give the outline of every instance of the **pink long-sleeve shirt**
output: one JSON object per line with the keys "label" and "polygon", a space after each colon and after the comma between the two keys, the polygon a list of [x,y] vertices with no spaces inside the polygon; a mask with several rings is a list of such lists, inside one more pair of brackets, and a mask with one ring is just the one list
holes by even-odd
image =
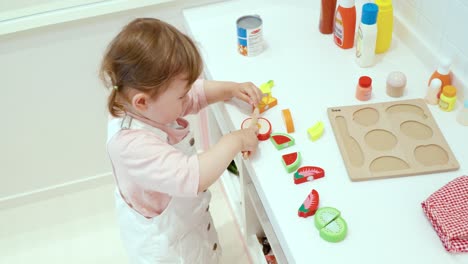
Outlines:
{"label": "pink long-sleeve shirt", "polygon": [[[167,126],[133,116],[148,125],[158,128],[168,134],[165,138],[146,129],[127,129],[121,130],[110,139],[107,146],[115,177],[121,194],[126,202],[135,210],[144,216],[150,218],[162,213],[173,196],[185,197],[196,196],[198,192],[199,180],[199,160],[196,154],[189,156],[173,146],[182,140],[189,132],[189,124],[185,119],[179,118],[174,126]],[[188,93],[189,98],[183,115],[198,113],[203,108],[207,106],[207,101],[203,86],[203,80],[197,80]]]}

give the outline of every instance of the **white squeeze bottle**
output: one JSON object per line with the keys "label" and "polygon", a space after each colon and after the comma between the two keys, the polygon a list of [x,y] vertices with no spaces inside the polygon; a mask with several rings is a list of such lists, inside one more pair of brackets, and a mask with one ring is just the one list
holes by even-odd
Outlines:
{"label": "white squeeze bottle", "polygon": [[431,80],[429,85],[427,91],[425,99],[426,103],[433,105],[437,105],[439,101],[438,95],[440,91],[442,86],[442,82],[440,79],[436,78],[435,78]]}
{"label": "white squeeze bottle", "polygon": [[377,34],[377,23],[376,25],[378,10],[378,6],[373,3],[367,3],[363,5],[362,10],[361,22],[358,29],[357,34],[356,54],[356,58],[357,64],[361,67],[369,67],[373,65],[375,60],[375,53]]}

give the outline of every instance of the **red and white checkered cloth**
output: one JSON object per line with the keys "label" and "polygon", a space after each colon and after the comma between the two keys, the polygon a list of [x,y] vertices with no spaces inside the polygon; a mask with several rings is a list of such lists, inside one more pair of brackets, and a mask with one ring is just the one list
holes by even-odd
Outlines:
{"label": "red and white checkered cloth", "polygon": [[428,199],[422,202],[422,206],[423,210],[442,242],[447,251],[452,252],[468,252],[468,176],[462,176],[453,180],[428,197]]}

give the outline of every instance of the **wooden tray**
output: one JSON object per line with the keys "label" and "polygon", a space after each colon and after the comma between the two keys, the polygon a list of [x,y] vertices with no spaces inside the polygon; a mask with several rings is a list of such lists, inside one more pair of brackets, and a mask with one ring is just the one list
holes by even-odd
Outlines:
{"label": "wooden tray", "polygon": [[398,101],[363,105],[335,107],[328,108],[328,116],[331,124],[351,181],[356,181],[423,174],[446,171],[456,170],[460,167],[457,161],[425,103],[422,99]]}

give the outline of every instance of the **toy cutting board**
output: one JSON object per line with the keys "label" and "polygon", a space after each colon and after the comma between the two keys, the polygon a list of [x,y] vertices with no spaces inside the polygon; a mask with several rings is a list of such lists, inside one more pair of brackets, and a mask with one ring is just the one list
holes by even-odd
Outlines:
{"label": "toy cutting board", "polygon": [[458,163],[429,110],[422,99],[400,101],[352,106],[332,107],[328,109],[328,115],[343,159],[351,181],[357,181],[424,174],[455,170],[459,168]]}

